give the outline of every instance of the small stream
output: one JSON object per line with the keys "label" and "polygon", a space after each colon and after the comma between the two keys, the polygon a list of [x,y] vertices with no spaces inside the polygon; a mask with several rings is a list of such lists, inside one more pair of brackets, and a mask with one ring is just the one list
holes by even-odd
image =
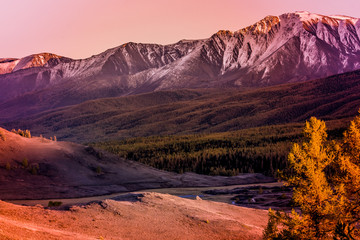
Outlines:
{"label": "small stream", "polygon": [[[154,192],[173,195],[178,196],[184,198],[195,199],[197,195],[202,199],[232,204],[232,200],[230,200],[233,196],[228,194],[226,195],[216,195],[204,194],[204,191],[219,189],[231,189],[244,187],[259,186],[265,186],[269,187],[282,186],[282,183],[276,182],[272,183],[261,183],[257,184],[237,185],[224,186],[214,187],[207,187],[185,188],[171,188],[149,189],[145,190],[137,191],[137,193],[142,192]],[[7,202],[19,205],[34,206],[39,204],[47,208],[49,201],[57,202],[61,202],[63,206],[68,206],[82,204],[86,204],[92,202],[102,201],[102,200],[114,198],[128,194],[130,192],[123,192],[121,193],[117,193],[106,195],[88,197],[78,198],[53,199],[33,200],[7,200]]]}

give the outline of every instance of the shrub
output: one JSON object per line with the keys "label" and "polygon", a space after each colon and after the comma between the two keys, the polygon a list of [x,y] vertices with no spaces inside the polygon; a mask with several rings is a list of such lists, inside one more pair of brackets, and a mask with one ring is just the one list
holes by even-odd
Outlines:
{"label": "shrub", "polygon": [[31,138],[31,134],[29,130],[24,130],[18,129],[17,131],[14,129],[13,128],[11,132],[15,133],[19,135],[27,138]]}
{"label": "shrub", "polygon": [[32,166],[31,169],[31,174],[33,175],[37,175],[38,174],[39,166],[40,165],[36,164]]}
{"label": "shrub", "polygon": [[48,203],[48,207],[58,207],[62,205],[62,202],[60,201],[49,201]]}
{"label": "shrub", "polygon": [[28,159],[26,158],[24,158],[22,162],[23,167],[26,168],[27,168],[29,164],[28,163]]}
{"label": "shrub", "polygon": [[5,141],[6,141],[6,138],[3,132],[0,130],[0,140]]}
{"label": "shrub", "polygon": [[96,173],[100,175],[100,174],[104,173],[103,172],[100,166],[99,165],[96,169]]}

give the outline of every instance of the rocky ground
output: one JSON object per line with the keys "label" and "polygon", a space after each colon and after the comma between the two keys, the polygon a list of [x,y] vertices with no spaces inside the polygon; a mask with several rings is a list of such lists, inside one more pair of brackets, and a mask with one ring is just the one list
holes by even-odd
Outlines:
{"label": "rocky ground", "polygon": [[267,221],[267,211],[240,207],[228,204],[198,199],[192,200],[165,194],[147,192],[129,194],[116,199],[97,202],[86,205],[74,206],[67,210],[61,210],[47,209],[39,205],[30,207],[16,205],[0,201],[0,239],[133,239],[261,239],[263,229]]}

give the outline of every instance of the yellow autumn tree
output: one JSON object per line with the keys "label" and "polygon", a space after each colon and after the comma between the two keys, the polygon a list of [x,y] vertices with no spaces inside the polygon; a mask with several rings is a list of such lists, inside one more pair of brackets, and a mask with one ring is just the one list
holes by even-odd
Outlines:
{"label": "yellow autumn tree", "polygon": [[294,144],[292,149],[288,157],[291,173],[282,177],[287,185],[293,186],[293,201],[299,207],[297,211],[294,210],[290,213],[269,210],[269,221],[264,233],[264,239],[360,239],[359,233],[360,229],[359,223],[360,209],[360,121],[359,116],[352,121],[349,129],[345,132],[343,141],[339,143],[327,140],[326,126],[324,122],[312,117],[306,124],[304,130],[304,136],[305,140],[302,145]]}
{"label": "yellow autumn tree", "polygon": [[333,178],[334,183],[341,189],[337,190],[343,194],[338,196],[344,208],[337,214],[337,220],[336,233],[337,239],[360,239],[360,118],[358,115],[350,124],[349,128],[344,134],[344,138],[340,148],[337,149],[338,156],[335,158],[334,167],[337,171]]}

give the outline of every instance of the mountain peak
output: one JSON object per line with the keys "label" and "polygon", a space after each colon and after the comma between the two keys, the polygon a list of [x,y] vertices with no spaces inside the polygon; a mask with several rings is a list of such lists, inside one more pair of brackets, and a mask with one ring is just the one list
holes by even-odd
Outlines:
{"label": "mountain peak", "polygon": [[232,36],[233,34],[234,33],[228,30],[219,30],[216,34],[216,35],[221,36]]}
{"label": "mountain peak", "polygon": [[[328,16],[306,12],[294,12],[276,16],[267,16],[254,24],[235,32],[225,31],[219,31],[208,39],[189,41],[181,41],[177,43],[168,45],[135,43],[131,42],[127,43],[86,59],[73,60],[49,53],[44,53],[32,55],[19,59],[0,59],[0,102],[31,92],[46,88],[50,91],[58,91],[59,96],[68,91],[65,103],[72,104],[89,99],[147,92],[164,89],[230,87],[255,87],[279,84],[289,82],[303,81],[360,69],[360,19],[337,15]],[[70,97],[69,87],[73,91]]]}
{"label": "mountain peak", "polygon": [[260,33],[265,34],[272,30],[274,27],[275,26],[279,24],[280,20],[281,19],[277,16],[275,16],[269,15],[264,18],[256,23],[243,29],[239,30],[239,32],[244,33],[249,32],[254,34],[258,34]]}
{"label": "mountain peak", "polygon": [[20,59],[12,58],[4,58],[0,59],[0,73],[3,74],[14,72],[19,70],[24,69],[35,67],[52,67],[60,63],[60,62],[64,62],[69,60],[71,59],[67,58],[51,53],[41,53],[37,54],[33,54]]}
{"label": "mountain peak", "polygon": [[299,19],[303,22],[317,22],[321,21],[330,25],[333,25],[338,26],[340,21],[349,21],[353,24],[355,24],[358,19],[358,18],[346,16],[344,15],[332,15],[328,16],[319,14],[312,13],[305,11],[298,11],[294,13],[301,18]]}

